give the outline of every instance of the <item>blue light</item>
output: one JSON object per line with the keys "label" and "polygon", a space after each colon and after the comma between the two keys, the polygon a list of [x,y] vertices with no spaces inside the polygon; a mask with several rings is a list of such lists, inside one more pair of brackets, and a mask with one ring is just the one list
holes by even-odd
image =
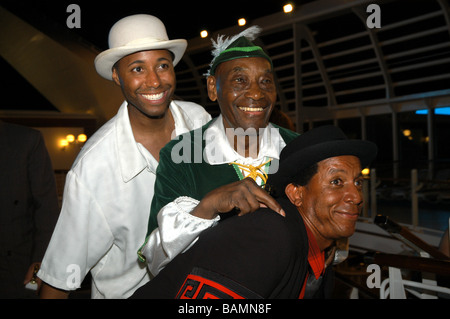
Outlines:
{"label": "blue light", "polygon": [[[450,107],[444,107],[440,108],[435,108],[434,110],[436,115],[450,115]],[[417,109],[416,114],[420,115],[424,115],[428,114],[428,110],[426,109],[422,109],[424,110],[418,110]]]}

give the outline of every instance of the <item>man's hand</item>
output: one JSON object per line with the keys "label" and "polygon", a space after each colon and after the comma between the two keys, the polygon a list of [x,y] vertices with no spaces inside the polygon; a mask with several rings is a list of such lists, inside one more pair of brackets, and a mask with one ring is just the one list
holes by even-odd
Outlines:
{"label": "man's hand", "polygon": [[267,207],[285,217],[285,213],[279,203],[263,189],[257,185],[253,179],[249,178],[242,179],[243,180],[222,186],[208,193],[200,202],[197,207],[193,210],[191,214],[198,217],[208,219],[214,218],[220,213],[226,213],[235,209],[239,211],[239,216],[256,211],[259,207]]}
{"label": "man's hand", "polygon": [[32,281],[33,285],[35,283],[37,286],[36,293],[37,295],[39,291],[41,286],[42,281],[36,275],[36,274],[40,267],[40,262],[36,262],[32,264],[31,264],[25,276],[23,284],[25,285]]}

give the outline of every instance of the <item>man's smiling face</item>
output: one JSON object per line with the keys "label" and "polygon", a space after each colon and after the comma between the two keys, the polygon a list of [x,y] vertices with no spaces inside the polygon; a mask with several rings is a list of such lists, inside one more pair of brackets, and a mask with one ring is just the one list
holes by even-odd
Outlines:
{"label": "man's smiling face", "polygon": [[277,94],[271,64],[267,59],[259,57],[253,57],[249,58],[241,58],[221,63],[217,68],[215,75],[208,78],[208,93],[211,100],[218,101],[224,121],[225,128],[241,128],[245,130],[249,128],[259,129],[267,126],[272,111],[276,101]]}
{"label": "man's smiling face", "polygon": [[116,84],[120,85],[123,93],[129,104],[133,106],[146,116],[152,118],[159,118],[163,116],[168,108],[175,90],[176,84],[176,80],[171,53],[166,50],[151,50],[149,51],[143,51],[128,55],[119,60],[113,69],[113,78]]}
{"label": "man's smiling face", "polygon": [[308,185],[297,188],[301,193],[302,202],[298,209],[303,218],[314,234],[317,240],[332,242],[333,240],[350,237],[354,233],[357,220],[361,212],[363,203],[363,196],[362,192],[363,182],[363,178],[361,174],[361,167],[359,158],[355,156],[338,156],[326,159],[318,163],[318,171],[312,178]]}

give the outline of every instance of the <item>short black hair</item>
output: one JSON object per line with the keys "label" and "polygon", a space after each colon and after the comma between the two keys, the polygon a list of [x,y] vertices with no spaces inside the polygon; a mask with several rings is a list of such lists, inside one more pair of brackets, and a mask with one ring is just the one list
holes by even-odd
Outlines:
{"label": "short black hair", "polygon": [[[314,163],[316,164],[310,165],[311,166],[305,168],[300,171],[294,176],[293,175],[290,179],[290,183],[294,184],[296,186],[306,186],[310,182],[313,177],[318,171],[318,163]],[[269,193],[269,194],[275,198],[279,198],[286,197],[285,190],[283,189],[277,189],[272,185],[270,185],[270,178],[268,183],[265,188]]]}
{"label": "short black hair", "polygon": [[292,178],[292,183],[295,184],[299,186],[305,186],[309,183],[312,178],[318,171],[318,164],[316,163],[306,168],[301,170],[297,175]]}

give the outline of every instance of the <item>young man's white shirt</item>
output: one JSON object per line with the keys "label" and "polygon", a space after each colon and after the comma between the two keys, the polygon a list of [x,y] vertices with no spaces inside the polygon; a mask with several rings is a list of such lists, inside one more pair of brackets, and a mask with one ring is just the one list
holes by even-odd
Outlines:
{"label": "young man's white shirt", "polygon": [[[67,175],[63,198],[63,204],[59,219],[42,263],[38,276],[49,285],[64,290],[76,290],[90,270],[92,278],[92,298],[127,298],[138,288],[150,280],[146,266],[138,261],[136,253],[146,235],[146,226],[149,216],[151,200],[153,196],[156,169],[158,164],[156,160],[145,147],[135,141],[128,115],[126,100],[121,106],[116,116],[106,123],[87,141]],[[192,102],[172,101],[169,107],[175,122],[175,134],[178,135],[202,126],[212,118],[202,107]]]}

